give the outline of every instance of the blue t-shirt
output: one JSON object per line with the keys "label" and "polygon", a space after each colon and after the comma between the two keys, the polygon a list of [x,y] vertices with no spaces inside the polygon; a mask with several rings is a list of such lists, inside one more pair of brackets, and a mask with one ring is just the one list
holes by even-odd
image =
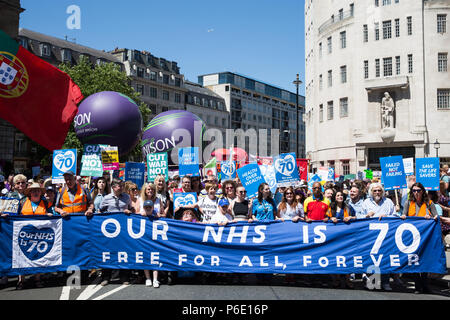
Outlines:
{"label": "blue t-shirt", "polygon": [[261,204],[258,199],[255,199],[252,204],[252,214],[259,220],[275,220],[276,208],[275,204],[273,200],[268,201],[264,199],[263,199]]}

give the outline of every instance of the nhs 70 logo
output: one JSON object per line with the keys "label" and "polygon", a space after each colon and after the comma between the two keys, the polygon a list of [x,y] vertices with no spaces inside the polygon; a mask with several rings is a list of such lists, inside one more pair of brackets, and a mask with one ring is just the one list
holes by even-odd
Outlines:
{"label": "nhs 70 logo", "polygon": [[20,268],[43,267],[60,265],[62,262],[62,222],[61,218],[56,220],[40,220],[18,221],[14,221],[13,236],[12,268]]}

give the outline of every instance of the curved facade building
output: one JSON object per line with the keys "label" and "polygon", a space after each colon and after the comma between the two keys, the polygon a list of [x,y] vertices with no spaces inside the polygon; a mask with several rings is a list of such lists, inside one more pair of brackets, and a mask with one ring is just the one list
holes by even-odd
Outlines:
{"label": "curved facade building", "polygon": [[[311,161],[312,171],[321,166],[333,166],[338,174],[350,174],[367,168],[380,169],[379,157],[399,154],[404,157],[416,157],[439,156],[444,163],[450,163],[450,74],[448,68],[448,53],[450,49],[450,1],[394,0],[339,0],[305,0],[306,111],[305,115],[307,156]],[[435,149],[436,139],[439,143],[439,149]]]}

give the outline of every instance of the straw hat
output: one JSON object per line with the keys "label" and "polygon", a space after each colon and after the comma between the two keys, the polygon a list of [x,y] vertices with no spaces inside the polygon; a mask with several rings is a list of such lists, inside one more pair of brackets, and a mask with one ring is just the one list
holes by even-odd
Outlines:
{"label": "straw hat", "polygon": [[30,197],[31,193],[31,190],[34,189],[40,189],[43,196],[44,192],[45,194],[45,189],[41,187],[39,183],[32,183],[24,192],[24,194],[28,197]]}

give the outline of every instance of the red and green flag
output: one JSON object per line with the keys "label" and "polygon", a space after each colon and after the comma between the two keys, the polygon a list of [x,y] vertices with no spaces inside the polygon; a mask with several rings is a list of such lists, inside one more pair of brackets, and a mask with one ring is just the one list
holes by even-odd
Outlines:
{"label": "red and green flag", "polygon": [[61,149],[67,135],[70,125],[78,111],[77,104],[84,98],[80,89],[67,74],[29,52],[0,29],[0,117],[6,120],[33,140],[49,150]]}

